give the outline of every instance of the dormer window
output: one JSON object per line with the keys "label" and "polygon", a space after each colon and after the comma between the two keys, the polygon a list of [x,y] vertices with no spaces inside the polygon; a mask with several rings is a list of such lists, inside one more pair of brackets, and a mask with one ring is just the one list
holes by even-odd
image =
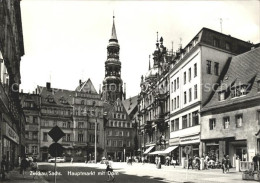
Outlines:
{"label": "dormer window", "polygon": [[226,97],[225,93],[227,92],[223,91],[218,93],[219,97],[218,95],[219,101],[224,101]]}
{"label": "dormer window", "polygon": [[238,86],[234,88],[231,89],[231,98],[242,96],[247,94],[247,85],[241,85],[243,86]]}

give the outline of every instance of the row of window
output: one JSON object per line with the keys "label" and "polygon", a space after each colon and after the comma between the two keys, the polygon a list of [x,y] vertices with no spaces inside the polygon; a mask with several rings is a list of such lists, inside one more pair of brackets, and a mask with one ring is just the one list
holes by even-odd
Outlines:
{"label": "row of window", "polygon": [[[207,61],[207,71],[206,69],[207,73],[208,74],[212,74],[212,61],[208,60]],[[217,76],[219,75],[219,63],[218,62],[214,62],[214,73],[213,74]]]}
{"label": "row of window", "polygon": [[[217,38],[213,38],[213,46],[218,47],[220,47],[220,40]],[[231,44],[229,42],[225,41],[225,49],[227,50],[231,50]]]}
{"label": "row of window", "polygon": [[[77,128],[86,128],[86,125],[84,125],[84,122],[78,122]],[[93,122],[94,123],[89,123],[89,129],[95,129],[95,123]],[[99,122],[98,124],[97,122],[97,130],[99,130],[100,126]]]}
{"label": "row of window", "polygon": [[126,119],[126,115],[118,113],[114,113],[114,115],[113,113],[114,119]]}
{"label": "row of window", "polygon": [[[198,125],[199,123],[198,111],[197,111],[190,113],[186,115],[182,116],[182,129],[188,128],[189,127]],[[174,131],[180,130],[179,123],[179,118],[175,118],[177,119],[171,121],[171,132]]]}
{"label": "row of window", "polygon": [[25,151],[26,154],[32,154],[30,153],[34,154],[38,154],[38,146],[37,146],[33,145],[35,146],[26,146]]}
{"label": "row of window", "polygon": [[[179,97],[178,95],[176,98],[175,96],[175,98],[171,100],[171,109],[174,110],[179,108],[179,102],[180,104]],[[198,95],[197,91],[198,91],[197,85],[198,84],[194,85],[194,89],[193,93],[194,92],[193,94],[194,100],[197,99]],[[190,88],[189,91],[189,102],[193,101],[192,100],[192,88]],[[188,103],[187,102],[187,93],[185,90],[184,95],[184,104]]]}
{"label": "row of window", "polygon": [[130,132],[128,131],[122,131],[114,130],[116,131],[108,130],[107,131],[107,136],[125,136],[129,137],[130,136]]}
{"label": "row of window", "polygon": [[70,110],[60,109],[55,109],[49,108],[47,109],[41,109],[41,112],[45,114],[51,114],[66,115],[71,115],[71,111]]}
{"label": "row of window", "polygon": [[31,140],[37,140],[38,138],[38,132],[34,132],[26,131],[25,134],[25,138]]}
{"label": "row of window", "polygon": [[[191,66],[188,70],[188,81],[190,82],[192,77],[191,74],[192,76],[191,71]],[[195,62],[194,67],[194,79],[197,75],[197,65]],[[187,83],[186,72],[185,70],[184,75],[183,79],[184,77],[184,85]]]}
{"label": "row of window", "polygon": [[62,121],[57,122],[56,120],[52,121],[53,120],[49,121],[43,120],[41,122],[41,126],[46,127],[53,127],[57,125],[58,126],[61,128],[72,128],[73,126],[72,127],[72,122],[60,122]]}
{"label": "row of window", "polygon": [[120,127],[131,128],[131,123],[127,122],[129,123],[124,122],[110,121],[109,123],[109,127]]}
{"label": "row of window", "polygon": [[[115,140],[107,140],[107,146],[110,147],[123,147],[124,145],[122,140],[117,140],[119,141]],[[126,147],[130,147],[131,146],[131,142],[130,141],[126,141],[126,145],[125,143]]]}
{"label": "row of window", "polygon": [[38,122],[38,117],[36,116],[26,116],[26,122],[29,123],[37,124]]}
{"label": "row of window", "polygon": [[[242,126],[243,124],[243,115],[241,114],[237,115],[236,114],[235,119],[236,127],[238,128]],[[224,129],[229,129],[230,125],[230,117],[228,116],[224,117],[223,118],[222,124]],[[212,118],[210,119],[209,120],[209,129],[211,130],[215,129],[216,125],[216,118]]]}

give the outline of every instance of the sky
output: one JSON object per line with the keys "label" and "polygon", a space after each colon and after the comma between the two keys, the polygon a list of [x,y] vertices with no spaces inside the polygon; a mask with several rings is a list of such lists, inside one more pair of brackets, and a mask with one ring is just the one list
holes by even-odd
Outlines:
{"label": "sky", "polygon": [[141,76],[146,74],[148,70],[149,57],[155,49],[158,30],[159,38],[163,37],[165,46],[170,50],[176,51],[181,43],[184,48],[192,38],[204,27],[208,28],[221,32],[221,28],[220,17],[222,20],[222,33],[247,41],[258,43],[260,42],[260,5],[259,1],[168,1],[97,1],[75,0],[21,0],[21,7],[25,53],[21,60],[21,84],[20,88],[25,92],[33,92],[37,85],[45,86],[47,82],[51,82],[51,87],[71,90],[75,90],[79,83],[80,79],[84,81],[90,78],[97,91],[105,76],[105,62],[107,58],[107,46],[111,35],[114,11],[117,36],[120,45],[121,77],[126,86],[126,94],[127,98],[137,95],[140,91],[140,86]]}

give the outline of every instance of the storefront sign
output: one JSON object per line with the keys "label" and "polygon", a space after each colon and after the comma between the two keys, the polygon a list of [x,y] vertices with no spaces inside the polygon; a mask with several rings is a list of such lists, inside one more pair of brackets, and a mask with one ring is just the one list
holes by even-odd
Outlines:
{"label": "storefront sign", "polygon": [[179,145],[180,143],[180,138],[171,138],[173,139],[169,139],[169,145],[171,146],[175,145]]}
{"label": "storefront sign", "polygon": [[199,143],[200,141],[200,136],[198,135],[194,135],[196,136],[190,136],[181,138],[180,140],[180,144],[186,144]]}
{"label": "storefront sign", "polygon": [[6,126],[3,136],[4,135],[6,136],[16,143],[19,144],[19,137],[13,129],[6,123],[4,123]]}

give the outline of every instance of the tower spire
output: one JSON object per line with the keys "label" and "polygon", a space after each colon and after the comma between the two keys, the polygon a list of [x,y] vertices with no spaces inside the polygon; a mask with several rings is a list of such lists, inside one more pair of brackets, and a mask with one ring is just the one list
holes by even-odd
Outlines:
{"label": "tower spire", "polygon": [[117,38],[115,26],[114,20],[115,16],[114,15],[114,11],[113,14],[113,24],[112,29],[111,40],[114,39],[112,40],[117,40]]}

